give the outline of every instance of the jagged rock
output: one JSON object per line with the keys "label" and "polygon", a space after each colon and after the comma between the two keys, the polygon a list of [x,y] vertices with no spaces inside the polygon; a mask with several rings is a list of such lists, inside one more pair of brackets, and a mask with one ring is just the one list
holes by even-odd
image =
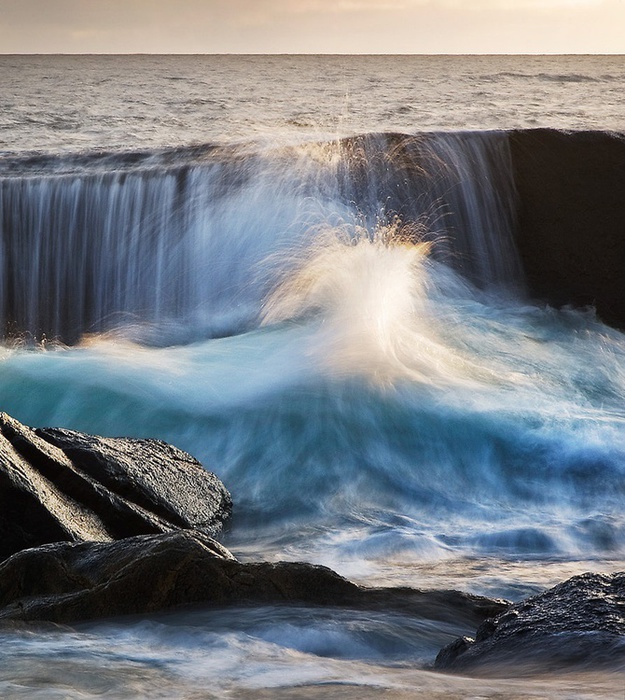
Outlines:
{"label": "jagged rock", "polygon": [[113,542],[55,543],[19,552],[0,564],[0,620],[68,622],[129,614],[146,614],[183,605],[197,604],[212,605],[292,603],[401,611],[408,615],[476,624],[507,607],[504,602],[453,591],[421,591],[407,588],[387,589],[367,589],[348,581],[326,567],[300,563],[240,563],[224,548],[201,531],[180,530],[164,534],[139,536]]}
{"label": "jagged rock", "polygon": [[4,413],[0,413],[0,561],[21,549],[59,541],[108,541],[141,534],[161,533],[180,528],[198,528],[212,535],[219,530],[231,511],[231,497],[218,478],[187,453],[158,440],[136,440],[124,438],[101,438],[61,429],[30,429]]}
{"label": "jagged rock", "polygon": [[607,666],[625,668],[625,573],[606,575],[588,573],[570,579],[539,595],[527,599],[509,607],[506,611],[486,621],[478,628],[475,639],[464,637],[456,640],[439,652],[435,664],[436,669],[444,671],[496,675],[539,673],[563,667],[573,667],[577,670]]}

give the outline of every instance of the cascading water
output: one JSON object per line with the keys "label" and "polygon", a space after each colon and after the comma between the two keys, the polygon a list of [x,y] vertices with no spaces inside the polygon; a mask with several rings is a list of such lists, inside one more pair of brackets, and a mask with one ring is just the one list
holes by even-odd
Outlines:
{"label": "cascading water", "polygon": [[99,156],[50,163],[39,168],[17,162],[0,179],[0,318],[6,334],[75,341],[84,334],[131,326],[150,326],[162,341],[168,332],[172,340],[228,334],[257,325],[262,300],[293,262],[299,250],[311,244],[319,231],[329,226],[367,230],[372,237],[377,226],[399,221],[413,238],[434,242],[432,255],[460,269],[473,282],[484,287],[495,285],[519,286],[521,277],[513,248],[514,195],[504,133],[437,135],[418,136],[374,135],[253,154],[215,149],[107,158]]}

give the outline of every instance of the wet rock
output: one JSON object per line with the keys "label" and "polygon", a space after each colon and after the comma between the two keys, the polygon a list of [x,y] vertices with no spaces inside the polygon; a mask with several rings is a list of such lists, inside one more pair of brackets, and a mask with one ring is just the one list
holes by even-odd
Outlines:
{"label": "wet rock", "polygon": [[565,132],[548,129],[510,131],[509,140],[516,188],[518,193],[518,246],[531,295],[544,300],[553,305],[594,306],[602,320],[620,327],[625,327],[625,209],[625,135],[606,132]]}
{"label": "wet rock", "polygon": [[0,621],[46,621],[60,623],[130,614],[147,614],[184,605],[282,604],[289,603],[400,611],[408,615],[476,624],[505,608],[505,603],[454,591],[421,591],[407,588],[389,589],[369,589],[358,586],[325,567],[293,562],[266,563],[240,563],[224,548],[203,532],[192,530],[181,530],[157,535],[145,535],[112,542],[56,543],[18,552],[0,565]]}
{"label": "wet rock", "polygon": [[435,665],[437,670],[492,675],[515,675],[545,672],[566,667],[581,670],[608,666],[625,669],[625,573],[606,575],[588,573],[568,580],[543,593],[510,606],[506,611],[484,622],[477,630],[475,639],[463,638],[454,641],[438,654]]}
{"label": "wet rock", "polygon": [[67,430],[53,429],[34,430],[0,412],[0,560],[26,548],[59,541],[108,541],[136,535],[160,533],[179,528],[197,528],[213,535],[231,512],[231,497],[218,478],[205,470],[199,462],[186,453],[161,441],[95,437]]}

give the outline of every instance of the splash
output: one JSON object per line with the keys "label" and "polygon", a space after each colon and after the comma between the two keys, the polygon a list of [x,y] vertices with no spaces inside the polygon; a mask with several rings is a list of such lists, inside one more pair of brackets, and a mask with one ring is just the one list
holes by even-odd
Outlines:
{"label": "splash", "polygon": [[428,296],[431,280],[430,242],[417,242],[420,234],[414,227],[404,227],[397,221],[390,225],[379,227],[372,237],[367,230],[357,228],[349,233],[342,229],[329,230],[317,237],[315,245],[306,252],[299,267],[282,281],[263,305],[263,325],[316,318],[316,335],[308,350],[311,360],[334,377],[355,375],[367,377],[377,385],[390,386],[402,378],[428,385],[444,382],[450,377],[468,373],[468,361],[450,350],[439,336],[437,318]]}

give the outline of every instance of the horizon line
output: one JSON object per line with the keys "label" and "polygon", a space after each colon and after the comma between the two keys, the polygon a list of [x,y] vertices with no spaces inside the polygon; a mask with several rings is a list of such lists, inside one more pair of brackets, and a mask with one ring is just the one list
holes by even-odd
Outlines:
{"label": "horizon line", "polygon": [[142,51],[130,52],[105,52],[101,51],[89,52],[64,52],[60,51],[48,52],[6,52],[0,51],[0,56],[303,56],[391,56],[516,56],[520,57],[529,56],[604,56],[625,57],[625,52],[494,52],[402,52],[398,53],[386,52],[358,52],[354,53],[342,52],[238,52],[146,52]]}

